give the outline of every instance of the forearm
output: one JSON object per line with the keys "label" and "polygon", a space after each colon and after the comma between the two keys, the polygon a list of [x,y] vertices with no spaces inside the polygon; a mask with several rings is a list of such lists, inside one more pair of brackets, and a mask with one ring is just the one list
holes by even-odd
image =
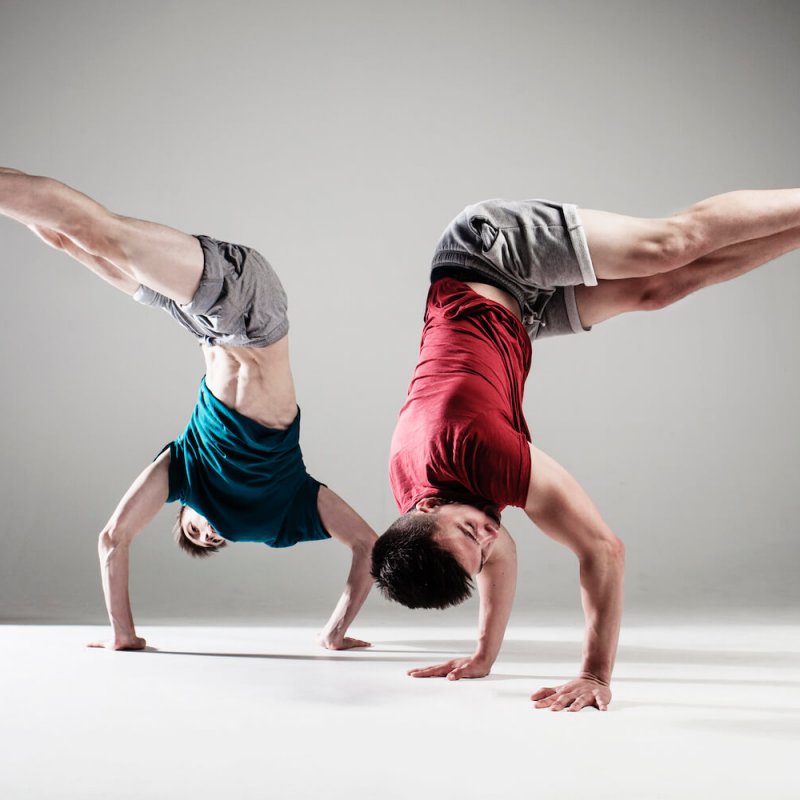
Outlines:
{"label": "forearm", "polygon": [[321,644],[332,649],[366,646],[368,643],[346,637],[346,632],[365,601],[373,582],[370,572],[372,549],[377,536],[370,526],[344,501],[326,486],[320,486],[318,498],[318,508],[323,525],[335,540],[348,547],[352,554],[352,562],[343,593],[321,634]]}
{"label": "forearm", "polygon": [[115,543],[109,535],[104,533],[100,539],[98,550],[101,571],[102,583],[107,611],[116,641],[127,641],[136,638],[135,627],[131,609],[128,588],[129,566],[129,548],[127,543]]}
{"label": "forearm", "polygon": [[477,584],[480,597],[479,618],[479,636],[475,655],[490,666],[494,663],[501,647],[513,604],[515,593],[517,573],[516,549],[512,539],[503,528],[490,558],[477,576]]}
{"label": "forearm", "polygon": [[593,678],[606,684],[610,682],[615,661],[623,606],[623,588],[624,558],[621,543],[617,540],[601,547],[593,555],[582,558],[580,569],[581,593],[586,625],[581,670],[582,676]]}
{"label": "forearm", "polygon": [[343,638],[366,600],[373,582],[370,572],[370,551],[365,548],[358,548],[353,551],[352,563],[343,592],[331,616],[323,629],[322,636],[329,638]]}
{"label": "forearm", "polygon": [[[99,537],[98,546],[102,583],[106,606],[114,634],[114,649],[142,649],[145,641],[136,637],[128,592],[129,558],[129,548],[132,541],[153,518],[167,499],[168,489],[169,449],[167,449],[138,476],[123,497]],[[98,643],[92,646],[110,646],[105,643]]]}

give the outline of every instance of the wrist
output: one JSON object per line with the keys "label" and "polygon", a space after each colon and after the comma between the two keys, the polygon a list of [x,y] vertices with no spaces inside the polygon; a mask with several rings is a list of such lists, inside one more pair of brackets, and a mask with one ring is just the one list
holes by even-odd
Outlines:
{"label": "wrist", "polygon": [[138,638],[134,627],[119,627],[115,625],[112,626],[113,638],[115,642],[127,642],[132,641]]}
{"label": "wrist", "polygon": [[496,655],[478,645],[478,646],[472,656],[472,660],[484,665],[487,667],[491,667],[496,659]]}
{"label": "wrist", "polygon": [[609,686],[610,684],[611,674],[603,671],[587,669],[582,669],[579,676],[581,679],[590,680],[604,686]]}
{"label": "wrist", "polygon": [[338,640],[344,637],[346,630],[342,629],[338,624],[331,626],[327,626],[320,631],[319,637],[324,640],[330,640],[328,641]]}

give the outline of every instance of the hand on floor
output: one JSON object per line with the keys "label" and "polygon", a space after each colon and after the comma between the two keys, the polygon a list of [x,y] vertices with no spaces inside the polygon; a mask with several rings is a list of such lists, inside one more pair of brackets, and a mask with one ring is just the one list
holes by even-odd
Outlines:
{"label": "hand on floor", "polygon": [[341,650],[366,647],[370,647],[372,643],[350,637],[328,637],[321,634],[318,640],[321,646],[326,649],[337,650]]}
{"label": "hand on floor", "polygon": [[88,647],[97,648],[103,648],[113,650],[126,650],[133,651],[146,649],[146,639],[139,637],[133,637],[129,639],[121,640],[99,641],[87,644]]}
{"label": "hand on floor", "polygon": [[491,668],[491,664],[476,656],[471,656],[451,660],[444,663],[425,668],[418,668],[407,671],[409,676],[420,678],[433,677],[445,677],[449,680],[457,680],[461,678],[482,678],[489,674]]}
{"label": "hand on floor", "polygon": [[545,687],[531,695],[531,700],[536,701],[535,708],[549,708],[553,711],[558,711],[568,707],[568,711],[578,711],[585,706],[596,707],[602,711],[606,711],[611,698],[611,692],[609,686],[595,679],[587,678],[579,678],[554,688]]}

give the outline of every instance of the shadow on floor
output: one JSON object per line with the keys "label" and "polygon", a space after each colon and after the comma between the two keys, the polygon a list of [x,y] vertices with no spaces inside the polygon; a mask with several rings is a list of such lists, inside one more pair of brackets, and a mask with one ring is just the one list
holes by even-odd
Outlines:
{"label": "shadow on floor", "polygon": [[800,681],[767,679],[762,678],[752,679],[711,678],[641,677],[618,677],[614,676],[614,683],[642,683],[695,684],[744,686],[753,685],[775,686],[791,688],[800,687]]}
{"label": "shadow on floor", "polygon": [[[774,737],[784,740],[788,737],[800,737],[800,719],[768,719],[730,718],[725,720],[716,719],[692,720],[677,723],[680,727],[709,732],[716,734],[742,735],[764,737]],[[775,708],[764,712],[769,714],[776,713]],[[799,710],[793,709],[790,713],[797,714]]]}
{"label": "shadow on floor", "polygon": [[[712,650],[621,645],[618,652],[618,662],[639,663],[689,664],[758,667],[779,667],[800,668],[800,653],[789,651]],[[557,662],[568,661],[580,656],[581,642],[517,640],[507,640],[502,645],[501,658],[506,661],[550,661]],[[475,648],[475,640],[419,640],[415,641],[383,641],[378,644],[388,647],[413,648],[412,652],[432,653],[452,656],[465,655]]]}
{"label": "shadow on floor", "polygon": [[[153,654],[215,658],[226,658],[307,661],[362,661],[385,662],[409,662],[413,660],[405,656],[390,657],[381,655],[376,657],[371,654],[371,649],[356,651],[338,651],[337,655],[329,654],[312,655],[296,654],[253,653],[166,650],[148,647],[144,650],[135,652]],[[347,655],[347,653],[358,653],[353,655]]]}
{"label": "shadow on floor", "polygon": [[[282,653],[251,653],[166,650],[147,647],[144,652],[154,654],[211,658],[254,659],[285,661],[379,662],[404,664],[411,668],[426,666],[457,656],[463,656],[473,651],[475,642],[470,640],[421,640],[417,641],[387,641],[379,643],[378,647],[321,653],[317,655]],[[751,668],[768,667],[793,667],[800,664],[800,654],[788,652],[774,652],[720,651],[632,646],[620,647],[617,665],[648,664],[678,664],[727,667],[738,666]],[[499,656],[501,662],[536,664],[541,668],[544,664],[580,661],[580,642],[506,640]],[[742,678],[708,678],[644,676],[640,677],[616,676],[615,683],[697,684],[742,686],[755,685],[792,688],[800,686],[800,680],[776,679],[768,677],[754,679]],[[496,672],[489,677],[493,680],[545,680],[534,675]]]}

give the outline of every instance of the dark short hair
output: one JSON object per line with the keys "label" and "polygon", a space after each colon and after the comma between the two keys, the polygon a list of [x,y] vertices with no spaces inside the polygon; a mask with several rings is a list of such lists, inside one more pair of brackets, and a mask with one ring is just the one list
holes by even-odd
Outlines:
{"label": "dark short hair", "polygon": [[195,543],[188,538],[184,532],[182,523],[184,512],[188,506],[180,505],[175,524],[173,528],[173,535],[175,542],[179,548],[189,555],[196,558],[205,558],[210,556],[217,552],[226,546],[226,542],[212,546],[202,546]]}
{"label": "dark short hair", "polygon": [[473,584],[469,574],[451,553],[439,545],[433,537],[437,530],[437,514],[410,511],[395,521],[375,543],[372,556],[372,575],[384,596],[409,608],[443,609],[461,603],[471,595]]}

